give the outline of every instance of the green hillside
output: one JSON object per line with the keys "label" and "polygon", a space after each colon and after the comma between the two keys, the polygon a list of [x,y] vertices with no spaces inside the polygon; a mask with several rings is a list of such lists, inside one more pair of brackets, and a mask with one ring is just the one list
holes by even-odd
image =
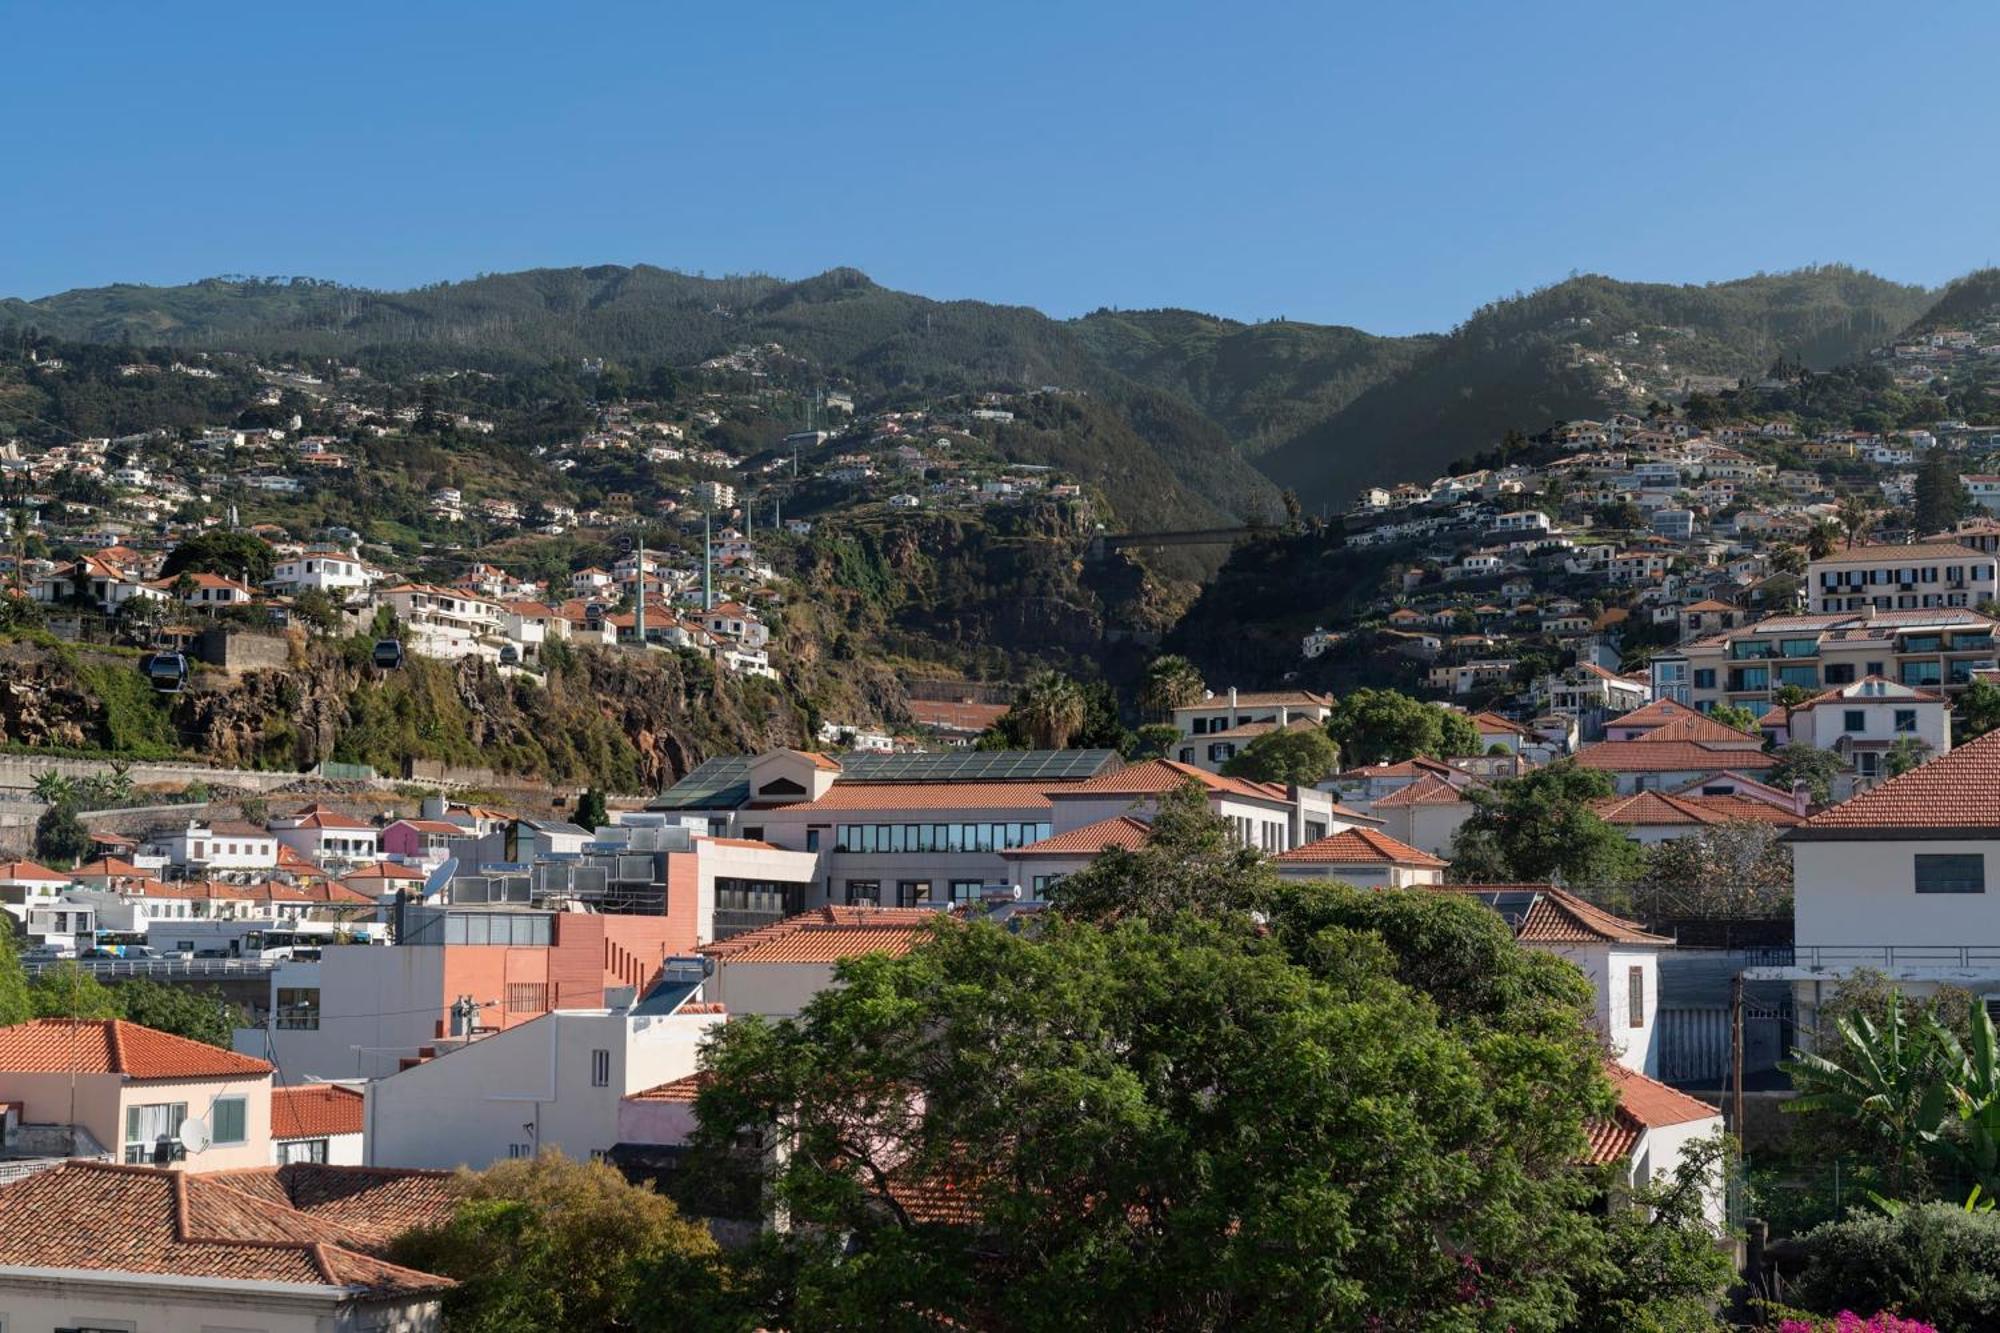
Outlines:
{"label": "green hillside", "polygon": [[1913,323],[1908,332],[1917,334],[1945,328],[1975,329],[1986,323],[2000,318],[2000,268],[1986,268],[1966,275],[1949,284],[1930,307]]}
{"label": "green hillside", "polygon": [[1107,365],[1136,380],[1183,397],[1224,428],[1247,454],[1257,455],[1340,410],[1367,389],[1404,372],[1439,341],[1434,337],[1385,338],[1354,328],[1281,321],[1249,325],[1189,310],[1096,311],[1073,324],[1084,345]]}
{"label": "green hillside", "polygon": [[1535,432],[1562,418],[1597,414],[1679,394],[1704,382],[1757,376],[1782,356],[1819,369],[1847,362],[1886,340],[1924,310],[1929,294],[1840,265],[1700,286],[1627,283],[1590,275],[1484,307],[1402,374],[1371,388],[1339,411],[1258,461],[1279,484],[1296,487],[1309,502],[1345,502],[1358,486],[1436,475],[1453,460],[1490,444],[1511,427]]}

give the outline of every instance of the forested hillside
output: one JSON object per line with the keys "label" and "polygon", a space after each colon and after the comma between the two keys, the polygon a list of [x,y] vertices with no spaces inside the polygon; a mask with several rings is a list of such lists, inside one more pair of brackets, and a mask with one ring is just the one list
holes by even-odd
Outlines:
{"label": "forested hillside", "polygon": [[1272,509],[1277,485],[1297,489],[1312,507],[1343,504],[1361,485],[1432,475],[1515,428],[1534,431],[1561,417],[1594,414],[1756,377],[1781,358],[1818,369],[1850,361],[1922,317],[1949,322],[1960,306],[1988,308],[1992,275],[1966,278],[1926,317],[1929,293],[1835,265],[1701,286],[1626,283],[1591,275],[1485,306],[1449,335],[1387,339],[1349,328],[1282,321],[1252,326],[1188,311],[1099,312],[1065,324],[1031,309],[970,301],[941,302],[884,288],[850,268],[795,282],[762,276],[705,278],[648,266],[602,266],[491,275],[404,292],[371,292],[306,280],[210,280],[172,288],[117,286],[0,303],[0,322],[78,339],[358,357],[376,369],[477,366],[518,371],[565,359],[605,357],[635,375],[701,363],[745,347],[781,346],[756,373],[798,389],[836,374],[881,405],[949,393],[1058,387],[1090,396],[1100,408],[1079,414],[1080,433],[1024,432],[1017,457],[1057,462],[1108,488],[1130,488],[1119,515],[1133,525],[1199,524]]}

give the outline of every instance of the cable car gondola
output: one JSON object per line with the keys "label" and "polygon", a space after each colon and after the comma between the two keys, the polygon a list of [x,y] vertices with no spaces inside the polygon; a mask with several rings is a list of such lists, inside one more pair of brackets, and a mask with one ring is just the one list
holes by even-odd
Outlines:
{"label": "cable car gondola", "polygon": [[179,694],[184,690],[189,674],[187,659],[182,653],[175,651],[155,652],[142,661],[142,671],[156,692],[166,694]]}
{"label": "cable car gondola", "polygon": [[499,651],[498,661],[501,666],[514,666],[519,664],[521,660],[521,655],[517,647],[510,643],[502,646]]}
{"label": "cable car gondola", "polygon": [[378,668],[384,670],[393,670],[401,667],[404,660],[404,649],[399,639],[382,639],[375,644],[372,655],[373,664]]}

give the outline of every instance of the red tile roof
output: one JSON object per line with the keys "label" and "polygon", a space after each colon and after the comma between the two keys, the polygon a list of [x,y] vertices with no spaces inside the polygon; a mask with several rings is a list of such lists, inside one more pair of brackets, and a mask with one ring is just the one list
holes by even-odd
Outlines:
{"label": "red tile roof", "polygon": [[365,1253],[366,1240],[329,1218],[315,1216],[234,1186],[217,1176],[151,1168],[71,1161],[0,1188],[0,1265],[280,1282],[347,1289],[352,1296],[404,1296],[440,1291],[453,1285],[449,1279],[390,1264]]}
{"label": "red tile roof", "polygon": [[1627,1163],[1646,1131],[1720,1117],[1719,1109],[1621,1065],[1607,1063],[1606,1072],[1617,1093],[1620,1102],[1611,1119],[1588,1125],[1589,1145],[1586,1158],[1593,1166]]}
{"label": "red tile roof", "polygon": [[628,1095],[626,1100],[668,1102],[682,1104],[692,1104],[711,1076],[705,1072],[698,1072]]}
{"label": "red tile roof", "polygon": [[348,872],[342,879],[369,878],[422,881],[427,878],[424,872],[402,863],[383,861],[378,861]]}
{"label": "red tile roof", "polygon": [[[1761,734],[1739,730],[1700,714],[1692,713],[1660,722],[1629,743],[1661,744],[1675,742],[1691,742],[1714,745],[1721,748],[1760,749],[1763,742]],[[1610,725],[1622,725],[1625,720],[1619,719]]]}
{"label": "red tile roof", "polygon": [[1783,809],[1761,800],[1732,796],[1675,795],[1656,791],[1646,791],[1629,796],[1604,798],[1590,802],[1592,810],[1608,822],[1620,826],[1687,825],[1709,825],[1740,821],[1790,825],[1802,822],[1803,817],[1789,809]]}
{"label": "red tile roof", "polygon": [[1001,851],[1002,857],[1094,855],[1108,848],[1134,851],[1144,846],[1151,833],[1150,825],[1145,821],[1129,816],[1119,816],[1087,824],[1022,847]]}
{"label": "red tile roof", "polygon": [[1052,790],[1052,797],[1120,795],[1143,796],[1158,795],[1194,782],[1212,793],[1268,801],[1288,799],[1283,787],[1208,773],[1194,766],[1162,758],[1157,758],[1093,777],[1084,781]]}
{"label": "red tile roof", "polygon": [[1345,865],[1386,864],[1422,868],[1445,868],[1447,862],[1373,829],[1354,827],[1276,855],[1275,860],[1282,865]]}
{"label": "red tile roof", "polygon": [[1811,563],[1816,564],[1870,564],[1882,561],[1938,559],[1992,559],[1973,549],[1949,540],[1908,544],[1865,545],[1834,552]]}
{"label": "red tile roof", "polygon": [[1534,734],[1516,722],[1489,711],[1482,711],[1472,715],[1473,724],[1483,733],[1496,732],[1531,738]]}
{"label": "red tile roof", "polygon": [[18,881],[67,883],[71,882],[68,873],[54,871],[33,861],[18,861],[0,862],[0,882],[14,882]]}
{"label": "red tile roof", "polygon": [[827,963],[875,952],[899,955],[910,951],[938,921],[948,919],[938,911],[920,908],[883,908],[859,906],[826,906],[707,946],[701,951],[726,963]]}
{"label": "red tile roof", "polygon": [[1727,748],[1698,742],[1633,740],[1629,741],[1603,741],[1585,746],[1575,755],[1578,766],[1610,772],[1717,772],[1727,769],[1769,770],[1778,762],[1772,756],[1755,750]]}
{"label": "red tile roof", "polygon": [[1690,706],[1670,698],[1660,698],[1625,714],[1607,720],[1606,727],[1654,727],[1683,716],[1700,716],[1699,712]]}
{"label": "red tile roof", "polygon": [[271,1136],[276,1139],[314,1138],[336,1135],[363,1133],[364,1096],[359,1091],[335,1084],[309,1084],[273,1089],[270,1108]]}
{"label": "red tile roof", "polygon": [[1786,836],[1791,839],[1808,841],[1862,838],[1913,839],[1958,836],[2000,836],[2000,729],[1982,735],[1905,773],[1813,816]]}
{"label": "red tile roof", "polygon": [[25,1073],[76,1072],[101,1074],[116,1073],[137,1080],[184,1080],[258,1077],[272,1072],[270,1063],[123,1020],[94,1020],[40,1019],[0,1028],[0,1072]]}
{"label": "red tile roof", "polygon": [[1458,884],[1434,886],[1437,891],[1477,894],[1497,892],[1531,893],[1535,896],[1521,920],[1509,922],[1518,940],[1528,944],[1567,944],[1616,943],[1672,945],[1672,938],[1647,932],[1636,923],[1613,915],[1554,885],[1535,883],[1503,883],[1499,884]]}
{"label": "red tile roof", "polygon": [[826,794],[813,801],[792,803],[778,808],[808,811],[1010,809],[1049,811],[1049,800],[1040,788],[1026,783],[994,782],[874,783],[845,783],[836,781]]}
{"label": "red tile roof", "polygon": [[1349,780],[1400,777],[1416,778],[1426,773],[1449,774],[1458,772],[1451,765],[1423,756],[1416,756],[1409,760],[1388,764],[1366,765],[1341,772],[1336,777]]}
{"label": "red tile roof", "polygon": [[1373,802],[1373,809],[1392,809],[1416,806],[1457,804],[1469,800],[1464,788],[1433,774],[1427,775]]}
{"label": "red tile roof", "polygon": [[456,1208],[453,1174],[442,1171],[300,1163],[203,1173],[198,1179],[213,1181],[339,1227],[369,1251],[378,1253],[399,1236],[415,1227],[439,1225],[449,1220]]}

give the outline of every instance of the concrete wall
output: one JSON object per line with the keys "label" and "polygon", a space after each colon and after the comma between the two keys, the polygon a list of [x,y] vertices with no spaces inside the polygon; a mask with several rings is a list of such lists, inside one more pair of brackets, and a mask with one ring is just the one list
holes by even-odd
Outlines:
{"label": "concrete wall", "polygon": [[[210,767],[192,763],[132,763],[126,771],[136,784],[185,783],[199,781],[265,792],[299,781],[305,774]],[[67,777],[80,778],[107,775],[113,771],[112,761],[33,755],[0,755],[0,788],[30,789],[37,775],[52,770]]]}
{"label": "concrete wall", "polygon": [[319,988],[321,997],[318,1029],[280,1029],[270,1026],[237,1029],[232,1042],[237,1051],[275,1062],[280,1085],[300,1084],[311,1078],[372,1078],[395,1072],[402,1057],[416,1056],[419,1047],[433,1042],[445,999],[443,948],[397,947],[328,949],[320,961],[284,963],[271,973],[271,1021],[275,1024],[275,997],[279,988]]}
{"label": "concrete wall", "polygon": [[292,641],[283,635],[248,632],[219,626],[203,630],[196,643],[196,654],[202,661],[228,670],[279,669],[287,667],[291,661]]}
{"label": "concrete wall", "polygon": [[[470,1044],[367,1086],[366,1147],[370,1165],[426,1168],[479,1167],[539,1148],[558,1148],[573,1158],[585,1159],[618,1143],[620,1107],[624,1096],[695,1072],[698,1042],[710,1028],[727,1020],[720,1014],[645,1017],[603,1010],[559,1012]],[[593,1082],[593,1055],[607,1051],[611,1070],[605,1086]]]}
{"label": "concrete wall", "polygon": [[231,1145],[216,1144],[189,1156],[182,1165],[189,1171],[214,1171],[266,1166],[272,1159],[270,1135],[270,1103],[271,1075],[254,1078],[183,1083],[127,1082],[120,1091],[117,1138],[103,1140],[108,1146],[116,1142],[122,1155],[124,1108],[160,1103],[186,1102],[188,1117],[201,1119],[214,1129],[213,1111],[216,1100],[240,1096],[245,1102],[245,1134],[242,1143]]}
{"label": "concrete wall", "polygon": [[[1655,1078],[1659,1069],[1657,1031],[1660,996],[1657,951],[1648,948],[1616,947],[1602,944],[1549,947],[1546,951],[1568,960],[1585,973],[1595,993],[1594,1018],[1620,1065]],[[1644,1009],[1639,1026],[1632,1025],[1629,990],[1629,968],[1641,968]]]}
{"label": "concrete wall", "polygon": [[[1816,945],[1865,949],[1895,946],[1927,946],[1943,949],[1981,947],[1992,952],[1994,972],[2000,975],[2000,840],[1854,841],[1794,843],[1795,937],[1800,950]],[[1986,893],[1915,893],[1915,855],[1977,853],[1986,857]]]}
{"label": "concrete wall", "polygon": [[714,998],[724,1004],[732,1016],[758,1014],[770,1017],[794,1017],[815,994],[833,984],[833,965],[816,963],[733,963],[721,958],[711,984]]}

